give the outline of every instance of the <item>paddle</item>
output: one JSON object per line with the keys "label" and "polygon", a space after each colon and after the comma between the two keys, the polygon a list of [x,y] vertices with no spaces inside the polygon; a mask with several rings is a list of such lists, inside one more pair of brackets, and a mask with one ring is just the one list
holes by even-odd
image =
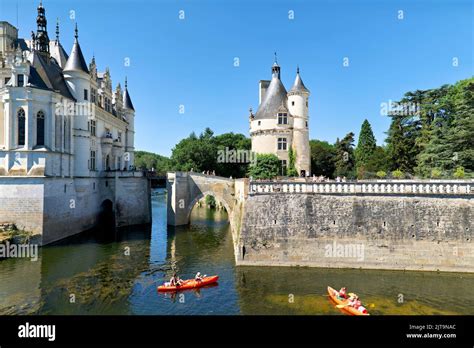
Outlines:
{"label": "paddle", "polygon": [[343,308],[350,305],[349,303],[345,304],[336,305],[336,308]]}

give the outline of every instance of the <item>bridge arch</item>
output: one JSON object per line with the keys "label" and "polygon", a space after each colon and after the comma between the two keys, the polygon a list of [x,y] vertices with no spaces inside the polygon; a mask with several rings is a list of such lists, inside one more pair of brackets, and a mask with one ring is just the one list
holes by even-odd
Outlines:
{"label": "bridge arch", "polygon": [[221,200],[220,197],[215,194],[215,192],[208,190],[210,191],[206,191],[199,194],[191,201],[189,205],[189,209],[187,213],[188,215],[188,221],[190,221],[191,214],[193,209],[198,202],[198,201],[207,196],[213,196],[216,200],[218,202],[222,204],[226,210],[229,215],[230,213],[230,205],[225,200]]}
{"label": "bridge arch", "polygon": [[168,225],[176,226],[189,224],[191,212],[194,206],[199,200],[207,195],[213,195],[217,201],[223,204],[229,216],[229,220],[231,220],[235,201],[234,194],[235,190],[234,185],[234,180],[222,177],[205,175],[196,173],[176,172],[170,172],[167,176],[168,206],[167,211]]}

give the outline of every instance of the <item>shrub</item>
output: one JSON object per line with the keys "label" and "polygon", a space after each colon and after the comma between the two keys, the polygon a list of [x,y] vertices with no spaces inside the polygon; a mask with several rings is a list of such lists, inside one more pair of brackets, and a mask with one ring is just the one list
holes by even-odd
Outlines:
{"label": "shrub", "polygon": [[443,172],[439,169],[436,168],[432,169],[431,174],[431,178],[432,178],[436,179],[441,177],[442,173]]}
{"label": "shrub", "polygon": [[404,177],[404,173],[400,170],[398,169],[392,172],[392,177],[396,179],[400,179]]}
{"label": "shrub", "polygon": [[385,178],[387,175],[387,173],[386,172],[381,170],[382,171],[378,171],[376,174],[377,177],[381,179]]}
{"label": "shrub", "polygon": [[465,176],[465,172],[464,167],[460,166],[458,167],[457,167],[453,175],[455,178],[460,179],[464,178]]}

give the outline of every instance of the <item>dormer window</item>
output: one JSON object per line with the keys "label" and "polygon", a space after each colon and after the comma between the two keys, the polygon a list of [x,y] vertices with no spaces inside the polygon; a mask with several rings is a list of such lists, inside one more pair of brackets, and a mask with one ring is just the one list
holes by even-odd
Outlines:
{"label": "dormer window", "polygon": [[17,86],[19,87],[23,87],[24,85],[24,75],[22,74],[18,74],[17,77]]}
{"label": "dormer window", "polygon": [[283,112],[279,112],[278,115],[278,124],[284,124],[284,125],[288,124],[288,114]]}

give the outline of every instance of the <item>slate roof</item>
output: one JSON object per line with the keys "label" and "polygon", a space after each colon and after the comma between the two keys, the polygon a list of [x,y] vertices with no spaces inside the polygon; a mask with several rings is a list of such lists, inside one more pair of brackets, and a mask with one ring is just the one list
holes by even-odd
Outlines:
{"label": "slate roof", "polygon": [[82,71],[86,73],[89,73],[89,71],[77,38],[76,38],[71,51],[70,55],[64,68],[64,71],[70,71],[74,70],[78,71]]}
{"label": "slate roof", "polygon": [[123,98],[123,103],[124,107],[132,110],[135,111],[129,94],[128,91],[127,87],[126,86]]}
{"label": "slate roof", "polygon": [[54,60],[50,60],[37,51],[30,52],[30,59],[31,64],[30,77],[28,81],[28,86],[56,91],[60,93],[63,96],[72,100],[75,100],[66,84],[61,68]]}
{"label": "slate roof", "polygon": [[287,102],[287,92],[283,84],[279,78],[275,74],[271,80],[264,97],[255,115],[255,119],[264,119],[275,118],[279,109],[283,104],[286,108]]}
{"label": "slate roof", "polygon": [[299,72],[298,70],[293,86],[290,90],[290,92],[304,92],[309,93],[309,91],[305,86],[300,76]]}

